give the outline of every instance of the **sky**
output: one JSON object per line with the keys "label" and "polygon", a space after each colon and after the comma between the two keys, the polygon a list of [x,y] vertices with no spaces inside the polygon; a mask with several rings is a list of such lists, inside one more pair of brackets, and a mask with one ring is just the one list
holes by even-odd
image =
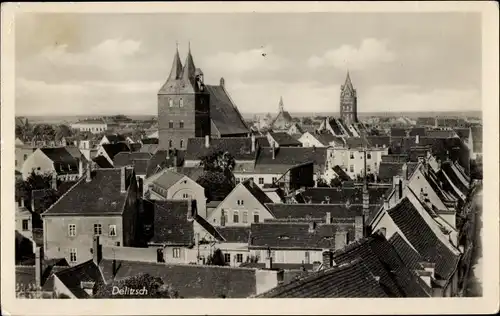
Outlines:
{"label": "sky", "polygon": [[179,13],[136,14],[56,13],[24,13],[16,18],[16,115],[91,115],[124,114],[128,115],[157,114],[157,93],[169,74],[177,43],[183,64],[190,45],[196,67],[203,69],[206,84],[219,84],[220,77],[224,77],[226,89],[242,113],[277,112],[279,100],[282,95],[285,109],[291,112],[338,112],[340,88],[348,70],[358,94],[358,112],[481,110],[481,16],[477,13],[210,13],[189,14]]}

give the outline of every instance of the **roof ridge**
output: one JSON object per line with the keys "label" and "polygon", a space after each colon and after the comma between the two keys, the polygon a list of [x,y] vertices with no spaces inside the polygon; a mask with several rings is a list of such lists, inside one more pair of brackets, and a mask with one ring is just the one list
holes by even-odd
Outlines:
{"label": "roof ridge", "polygon": [[86,175],[84,175],[69,189],[64,193],[45,211],[41,214],[39,215],[43,217],[48,212],[57,204],[71,192],[75,187],[81,183],[86,179]]}
{"label": "roof ridge", "polygon": [[[169,267],[172,266],[176,266],[189,267],[207,269],[211,268],[216,269],[230,269],[234,270],[253,271],[257,270],[259,269],[253,268],[237,267],[229,266],[207,265],[192,264],[184,263],[167,263],[169,264],[159,262],[145,261],[126,260],[122,260],[114,259],[118,262],[127,262],[139,264],[143,264],[161,266]],[[106,260],[107,261],[113,261],[113,259],[106,258],[101,260],[101,263]],[[92,258],[91,260],[88,261],[92,261]]]}

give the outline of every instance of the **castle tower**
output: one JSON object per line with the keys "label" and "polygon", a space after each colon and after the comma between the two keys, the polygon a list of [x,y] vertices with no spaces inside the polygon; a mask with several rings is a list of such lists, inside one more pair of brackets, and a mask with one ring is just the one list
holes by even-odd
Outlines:
{"label": "castle tower", "polygon": [[357,96],[356,91],[353,86],[351,81],[349,72],[347,72],[345,83],[341,86],[340,103],[340,118],[347,124],[356,123],[358,122],[357,113]]}
{"label": "castle tower", "polygon": [[166,82],[161,88],[158,93],[158,118],[159,140],[159,147],[163,149],[173,148],[182,150],[186,148],[188,138],[197,137],[203,137],[210,134],[210,104],[209,95],[206,91],[203,79],[203,72],[195,67],[194,61],[189,47],[188,53],[183,67],[180,59],[178,49],[176,51],[169,76]]}

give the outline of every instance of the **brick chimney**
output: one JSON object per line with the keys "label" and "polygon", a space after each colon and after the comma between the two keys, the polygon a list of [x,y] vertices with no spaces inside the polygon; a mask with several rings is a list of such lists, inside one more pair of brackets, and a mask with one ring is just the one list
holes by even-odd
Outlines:
{"label": "brick chimney", "polygon": [[314,261],[313,264],[312,271],[316,272],[317,271],[318,271],[321,265],[321,262],[317,261]]}
{"label": "brick chimney", "polygon": [[94,236],[93,239],[93,249],[92,247],[93,260],[96,265],[99,264],[102,258],[102,248],[99,241],[99,236]]}
{"label": "brick chimney", "polygon": [[120,192],[122,193],[126,193],[126,167],[121,167],[120,177]]}
{"label": "brick chimney", "polygon": [[207,135],[205,137],[205,147],[208,148],[210,147],[210,137],[211,136]]}
{"label": "brick chimney", "polygon": [[41,247],[36,247],[35,252],[35,282],[37,287],[41,287],[42,286],[43,266],[42,262],[43,258],[43,255]]}
{"label": "brick chimney", "polygon": [[347,232],[343,230],[339,230],[341,231],[336,231],[335,236],[335,250],[338,250],[344,248],[347,244]]}
{"label": "brick chimney", "polygon": [[333,252],[329,250],[324,250],[322,254],[323,265],[325,268],[329,268],[334,266],[333,256]]}
{"label": "brick chimney", "polygon": [[256,148],[256,139],[254,134],[252,134],[251,137],[251,148],[252,152],[255,152]]}

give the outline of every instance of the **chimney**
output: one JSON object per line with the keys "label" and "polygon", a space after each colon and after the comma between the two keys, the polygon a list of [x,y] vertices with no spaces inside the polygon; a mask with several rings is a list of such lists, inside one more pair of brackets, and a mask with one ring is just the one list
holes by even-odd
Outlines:
{"label": "chimney", "polygon": [[271,251],[269,248],[267,251],[267,255],[265,259],[265,268],[269,270],[272,269],[273,265],[272,267],[272,260],[273,260],[271,255]]}
{"label": "chimney", "polygon": [[388,210],[389,208],[389,201],[388,199],[384,199],[384,204],[383,202],[384,210]]}
{"label": "chimney", "polygon": [[250,187],[254,187],[254,181],[252,177],[251,176],[248,180],[248,183]]}
{"label": "chimney", "polygon": [[252,152],[255,152],[256,146],[256,139],[254,134],[252,134],[251,137],[251,148]]}
{"label": "chimney", "polygon": [[327,224],[331,224],[332,223],[331,212],[326,212],[326,222]]}
{"label": "chimney", "polygon": [[92,166],[90,160],[87,164],[86,175],[86,182],[90,182],[92,179],[91,174],[92,170]]}
{"label": "chimney", "polygon": [[126,167],[121,167],[120,180],[120,192],[122,193],[126,193]]}
{"label": "chimney", "polygon": [[81,158],[83,158],[82,156],[79,160],[78,158],[79,166],[78,168],[79,172],[79,178],[82,178],[83,176],[83,159]]}
{"label": "chimney", "polygon": [[431,272],[423,270],[416,270],[417,275],[431,288],[432,288],[431,277]]}
{"label": "chimney", "polygon": [[313,264],[312,271],[314,272],[318,271],[321,265],[321,262],[317,261],[314,261]]}
{"label": "chimney", "polygon": [[314,233],[316,227],[316,223],[314,221],[310,221],[312,222],[309,222],[309,227],[308,232],[310,233]]}
{"label": "chimney", "polygon": [[101,246],[99,242],[99,236],[94,236],[93,239],[93,250],[92,248],[93,260],[96,265],[98,265],[99,264],[102,258],[102,250]]}
{"label": "chimney", "polygon": [[355,216],[355,240],[358,240],[363,238],[364,236],[364,221],[363,216]]}
{"label": "chimney", "polygon": [[225,225],[225,212],[222,208],[221,213],[221,220],[220,218],[221,226],[224,227]]}
{"label": "chimney", "polygon": [[275,155],[276,153],[274,141],[273,142],[272,140],[271,145],[272,158],[273,160],[275,159]]}
{"label": "chimney", "polygon": [[187,203],[187,217],[188,221],[193,221],[193,214],[192,205],[191,201],[193,200],[188,200]]}
{"label": "chimney", "polygon": [[210,137],[211,136],[207,135],[205,137],[205,147],[208,148],[210,147]]}
{"label": "chimney", "polygon": [[408,180],[408,168],[406,163],[404,163],[402,167],[402,171],[403,179],[404,181]]}
{"label": "chimney", "polygon": [[116,259],[113,259],[112,262],[112,273],[113,279],[115,278],[117,271],[117,264]]}
{"label": "chimney", "polygon": [[166,156],[166,160],[170,159],[170,148],[166,150],[167,154]]}
{"label": "chimney", "polygon": [[31,210],[34,214],[36,212],[35,207],[35,201],[34,194],[35,190],[32,190],[31,195]]}
{"label": "chimney", "polygon": [[323,264],[325,268],[328,268],[333,267],[334,263],[333,258],[333,252],[329,250],[324,250],[322,254]]}
{"label": "chimney", "polygon": [[343,231],[336,231],[335,236],[335,250],[343,249],[347,244],[347,232],[342,230]]}
{"label": "chimney", "polygon": [[57,173],[55,170],[52,172],[51,185],[51,186],[53,190],[57,190]]}
{"label": "chimney", "polygon": [[419,142],[419,136],[417,133],[415,140],[415,144],[417,144],[418,146]]}
{"label": "chimney", "polygon": [[142,198],[144,193],[144,188],[143,179],[139,177],[138,178],[137,180],[138,184],[138,198]]}
{"label": "chimney", "polygon": [[36,287],[41,287],[42,285],[43,266],[42,263],[43,257],[41,247],[36,247],[35,252],[35,282]]}
{"label": "chimney", "polygon": [[20,208],[24,208],[24,197],[21,197],[19,202],[19,206]]}
{"label": "chimney", "polygon": [[220,86],[224,88],[225,86],[225,81],[223,77],[221,77],[220,80]]}

